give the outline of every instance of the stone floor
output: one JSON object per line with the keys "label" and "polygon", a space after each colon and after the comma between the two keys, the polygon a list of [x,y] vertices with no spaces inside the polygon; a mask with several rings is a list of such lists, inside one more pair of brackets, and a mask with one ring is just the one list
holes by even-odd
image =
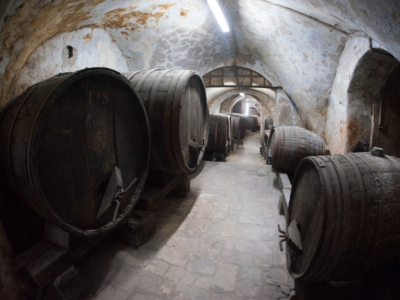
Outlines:
{"label": "stone floor", "polygon": [[257,132],[255,135],[248,135],[237,152],[228,157],[225,162],[204,162],[198,172],[192,176],[191,192],[186,199],[169,198],[164,206],[156,211],[158,232],[150,241],[138,249],[133,249],[122,244],[113,237],[108,238],[79,262],[77,267],[95,295],[94,299],[114,300],[129,299],[288,299],[293,287],[293,281],[286,270],[285,254],[279,250],[277,224],[284,226],[284,217],[278,215],[277,207],[280,193],[278,186],[277,177],[265,163],[259,153],[259,137]]}

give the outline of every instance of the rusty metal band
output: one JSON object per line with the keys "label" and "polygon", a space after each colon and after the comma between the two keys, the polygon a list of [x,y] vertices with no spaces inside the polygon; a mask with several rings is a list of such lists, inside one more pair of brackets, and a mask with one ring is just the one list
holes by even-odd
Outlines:
{"label": "rusty metal band", "polygon": [[189,81],[189,79],[186,81],[180,79],[189,78],[195,73],[192,71],[185,71],[180,74],[175,91],[171,108],[171,120],[172,128],[177,128],[178,130],[171,131],[171,136],[173,152],[176,161],[180,170],[184,173],[188,173],[190,168],[187,164],[184,156],[184,152],[182,148],[179,136],[180,128],[180,109],[182,102],[184,99],[183,95],[187,87],[183,84]]}
{"label": "rusty metal band", "polygon": [[[148,118],[150,126],[151,137],[154,142],[154,114],[155,99],[157,95],[158,88],[160,83],[163,78],[170,70],[166,70],[160,72],[153,85],[151,91],[149,98],[148,111]],[[152,157],[156,166],[159,168],[163,169],[163,165],[160,159],[156,148],[153,141],[152,144],[151,150],[152,154]]]}
{"label": "rusty metal band", "polygon": [[317,247],[313,258],[310,262],[309,266],[309,272],[306,273],[304,278],[315,278],[315,269],[317,269],[321,262],[322,248],[323,248],[327,230],[328,216],[328,205],[333,203],[334,194],[333,189],[331,182],[331,167],[332,163],[330,159],[326,161],[321,158],[323,157],[314,157],[309,158],[316,163],[318,171],[320,175],[321,186],[324,187],[324,190],[326,198],[324,201],[321,201],[323,206],[323,211],[322,215],[323,219],[321,231]]}
{"label": "rusty metal band", "polygon": [[321,271],[322,266],[328,258],[325,253],[329,251],[332,241],[330,235],[334,230],[331,225],[333,224],[334,220],[333,215],[328,212],[334,211],[334,200],[336,191],[334,191],[334,187],[337,187],[336,182],[338,182],[337,175],[334,171],[333,163],[331,159],[323,160],[322,157],[311,157],[310,159],[316,163],[318,173],[322,175],[321,186],[324,186],[326,199],[322,202],[324,207],[323,212],[324,222],[323,222],[319,239],[319,243],[316,247],[313,259],[311,260],[307,271],[301,279],[310,280],[314,280]]}
{"label": "rusty metal band", "polygon": [[[359,167],[355,163],[353,159],[347,156],[344,156],[349,163],[352,167],[355,173],[357,179],[360,196],[361,201],[360,202],[359,227],[358,225],[357,237],[354,243],[352,252],[349,258],[350,263],[353,259],[358,253],[357,249],[360,249],[359,246],[361,244],[362,236],[363,229],[365,228],[366,216],[366,203],[367,199],[365,189],[360,171]],[[361,158],[363,157],[356,154],[352,154],[359,158],[369,167],[366,161]],[[348,265],[343,265],[343,269],[341,273],[344,273]]]}
{"label": "rusty metal band", "polygon": [[[284,140],[285,136],[285,134],[282,128],[278,128],[278,131],[275,131],[276,136],[275,139],[274,153],[273,157],[275,157],[274,162],[275,166],[273,164],[273,167],[279,167],[280,166],[276,163],[279,162],[281,160],[282,150],[283,150],[282,147],[283,147],[282,142]],[[272,161],[271,159],[271,163],[272,165]]]}
{"label": "rusty metal band", "polygon": [[126,77],[128,81],[132,81],[131,80],[134,76],[140,72],[142,71],[140,70],[138,71],[133,71],[129,73],[127,73]]}
{"label": "rusty metal band", "polygon": [[38,191],[37,191],[33,182],[31,164],[31,148],[32,140],[36,127],[38,119],[42,112],[43,108],[49,99],[52,94],[66,81],[75,75],[77,75],[76,73],[72,73],[62,78],[52,86],[42,99],[38,106],[31,123],[32,124],[29,131],[27,143],[26,161],[27,169],[27,173],[29,180],[30,185],[36,202],[42,210],[48,217],[51,221],[56,219],[51,215],[49,213],[50,208],[44,206],[38,195]]}
{"label": "rusty metal band", "polygon": [[[343,243],[340,242],[342,238],[346,240],[342,235],[347,233],[346,229],[350,226],[349,223],[351,221],[350,212],[351,203],[349,185],[342,162],[338,159],[333,160],[334,164],[334,169],[338,177],[333,177],[336,179],[341,178],[337,181],[335,180],[335,184],[339,189],[341,186],[341,192],[333,199],[335,204],[337,204],[337,215],[335,221],[331,224],[337,224],[333,230],[334,236],[332,236],[332,245],[329,250],[327,257],[325,257],[323,266],[317,278],[325,278],[330,275],[334,275],[335,268],[337,268],[339,259],[340,259],[343,252]],[[339,155],[340,159],[345,159],[345,156]],[[332,214],[335,211],[331,211]]]}
{"label": "rusty metal band", "polygon": [[20,190],[17,186],[17,180],[13,171],[11,159],[12,147],[12,134],[15,128],[15,125],[19,115],[27,100],[33,92],[37,89],[37,84],[28,89],[24,94],[20,95],[16,101],[20,102],[17,108],[13,107],[16,103],[13,104],[8,110],[6,116],[4,116],[4,121],[1,125],[2,127],[2,131],[4,130],[7,138],[6,153],[7,162],[6,160],[7,168],[12,176],[11,184],[13,188],[22,199],[24,198],[20,191]]}
{"label": "rusty metal band", "polygon": [[[218,147],[219,146],[218,141],[218,126],[219,116],[216,116],[215,120],[216,118],[214,133],[214,147]],[[214,150],[216,150],[215,148]]]}
{"label": "rusty metal band", "polygon": [[[371,173],[378,188],[379,191],[382,188],[379,177],[377,176],[375,172],[373,172],[368,161],[363,158],[362,155],[354,154],[352,154],[358,157],[371,171]],[[374,235],[375,247],[377,247],[379,243],[375,241],[377,241],[379,237],[377,232],[378,230],[378,226],[373,227],[375,231]],[[374,253],[373,249],[370,249],[365,261],[370,261],[373,257]],[[380,201],[377,201],[376,203],[378,214],[380,213],[380,207],[381,209]],[[367,201],[365,189],[364,185],[363,187],[363,191],[365,195],[365,200]],[[366,210],[365,213],[365,222],[367,222],[366,217]],[[375,222],[379,223],[379,219],[377,216],[377,221]],[[368,203],[364,202],[363,202],[364,205]]]}
{"label": "rusty metal band", "polygon": [[149,75],[155,71],[157,71],[157,69],[151,69],[147,71],[141,76],[141,77],[139,81],[138,81],[134,87],[135,90],[139,93],[140,93],[140,89],[142,85]]}
{"label": "rusty metal band", "polygon": [[[173,104],[175,95],[182,72],[181,71],[175,74],[170,84],[165,101],[164,117],[163,121],[164,125],[163,127],[164,133],[164,137],[166,142],[165,149],[169,161],[174,169],[176,168],[177,160],[177,156],[174,152],[174,148],[173,146],[174,140],[173,132],[178,132],[178,143],[179,141],[179,132],[180,130],[178,121],[178,126],[174,125],[172,121],[174,117],[173,116],[174,108]],[[179,119],[179,106],[178,109],[178,117]]]}

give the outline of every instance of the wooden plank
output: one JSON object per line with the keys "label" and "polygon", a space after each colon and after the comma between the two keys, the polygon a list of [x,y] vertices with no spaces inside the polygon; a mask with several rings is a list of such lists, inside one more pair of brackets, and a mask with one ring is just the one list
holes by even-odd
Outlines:
{"label": "wooden plank", "polygon": [[69,251],[57,246],[53,246],[28,264],[26,265],[26,269],[28,273],[34,282],[41,288],[45,287],[56,279],[63,272],[72,265]]}
{"label": "wooden plank", "polygon": [[52,247],[51,243],[45,240],[43,240],[27,250],[12,260],[11,265],[12,267],[16,272],[20,270],[27,264],[45,252]]}
{"label": "wooden plank", "polygon": [[168,194],[179,184],[181,183],[185,176],[181,174],[175,178],[171,180],[168,184],[162,187],[150,186],[145,186],[144,191],[137,204],[136,208],[145,210],[150,211],[155,209],[161,202],[165,197]]}

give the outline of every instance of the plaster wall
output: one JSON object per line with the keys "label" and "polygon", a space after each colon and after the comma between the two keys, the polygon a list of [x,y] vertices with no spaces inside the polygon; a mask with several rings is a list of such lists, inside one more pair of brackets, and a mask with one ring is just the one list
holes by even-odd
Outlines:
{"label": "plaster wall", "polygon": [[30,86],[36,83],[64,72],[71,72],[82,69],[92,67],[104,67],[116,70],[122,73],[129,71],[125,58],[118,47],[111,39],[107,32],[101,29],[85,28],[71,32],[60,34],[44,43],[34,51],[25,65],[17,79],[14,89],[14,94],[20,94]]}
{"label": "plaster wall", "polygon": [[399,22],[400,12],[400,2],[396,0],[333,0],[329,1],[319,0],[265,0],[268,2],[291,9],[312,17],[331,26],[348,33],[353,33],[359,31],[365,32],[369,36],[384,46],[395,57],[400,61],[400,45],[399,41],[400,35],[400,26]]}
{"label": "plaster wall", "polygon": [[[283,90],[280,89],[276,91],[276,118],[274,118],[274,126],[295,126],[304,127],[304,123],[302,119],[299,114],[298,110],[296,106],[293,102]],[[315,133],[321,134],[318,129]]]}
{"label": "plaster wall", "polygon": [[[268,70],[275,75],[279,84],[296,105],[305,122],[307,128],[319,134],[325,122],[327,108],[329,101],[331,90],[341,53],[348,38],[346,33],[319,22],[306,16],[264,1],[240,0],[238,4],[238,27],[234,30],[238,31],[238,55],[249,53],[258,58],[250,69],[255,69],[258,60],[268,62]],[[251,59],[244,59],[250,64]]]}

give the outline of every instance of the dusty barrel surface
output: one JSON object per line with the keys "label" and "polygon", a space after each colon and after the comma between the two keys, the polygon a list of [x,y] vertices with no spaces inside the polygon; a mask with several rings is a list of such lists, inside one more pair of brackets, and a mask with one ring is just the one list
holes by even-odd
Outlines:
{"label": "dusty barrel surface", "polygon": [[253,133],[256,129],[258,124],[257,117],[249,116],[247,116],[247,123],[246,127],[250,129]]}
{"label": "dusty barrel surface", "polygon": [[170,173],[194,173],[200,164],[207,144],[208,132],[208,109],[205,88],[202,78],[197,72],[185,70],[152,70],[146,71],[142,70],[123,74],[132,84],[141,97],[147,110],[152,140],[152,150],[151,169],[160,170]]}
{"label": "dusty barrel surface", "polygon": [[229,116],[220,114],[216,114],[214,115],[210,115],[209,125],[209,129],[208,144],[205,152],[212,153],[218,153],[225,154],[229,152]]}
{"label": "dusty barrel surface", "polygon": [[304,157],[311,156],[322,155],[325,150],[325,143],[321,137],[305,129],[294,126],[278,126],[280,127],[275,127],[271,130],[267,146],[267,164],[271,164],[276,169],[283,172],[295,172],[297,166]]}
{"label": "dusty barrel surface", "polygon": [[239,126],[240,138],[243,139],[244,139],[247,131],[247,117],[245,116],[240,116]]}
{"label": "dusty barrel surface", "polygon": [[270,134],[270,130],[264,130],[261,134],[260,140],[260,144],[262,147],[266,147],[268,142],[268,138]]}
{"label": "dusty barrel surface", "polygon": [[[150,159],[150,140],[149,127],[144,105],[131,85],[123,76],[116,72],[105,68],[94,68],[59,75],[36,84],[14,99],[4,108],[1,114],[0,140],[1,166],[15,192],[26,201],[42,216],[67,231],[78,236],[95,236],[108,232],[127,219],[134,207],[146,180]],[[120,170],[119,181],[123,185],[111,191],[111,197],[107,197],[106,190],[116,166]],[[126,188],[132,183],[131,188],[118,199],[114,199],[115,192]]]}
{"label": "dusty barrel surface", "polygon": [[231,116],[232,135],[232,138],[236,140],[239,140],[240,138],[240,118],[235,116]]}
{"label": "dusty barrel surface", "polygon": [[295,175],[288,212],[288,225],[295,221],[299,224],[302,247],[302,252],[297,251],[295,247],[286,246],[288,269],[293,277],[311,281],[330,280],[353,280],[366,277],[381,269],[390,265],[394,259],[399,259],[400,249],[400,160],[394,157],[388,156],[383,157],[375,156],[370,153],[358,153],[342,155],[314,157],[308,157],[302,160]]}

